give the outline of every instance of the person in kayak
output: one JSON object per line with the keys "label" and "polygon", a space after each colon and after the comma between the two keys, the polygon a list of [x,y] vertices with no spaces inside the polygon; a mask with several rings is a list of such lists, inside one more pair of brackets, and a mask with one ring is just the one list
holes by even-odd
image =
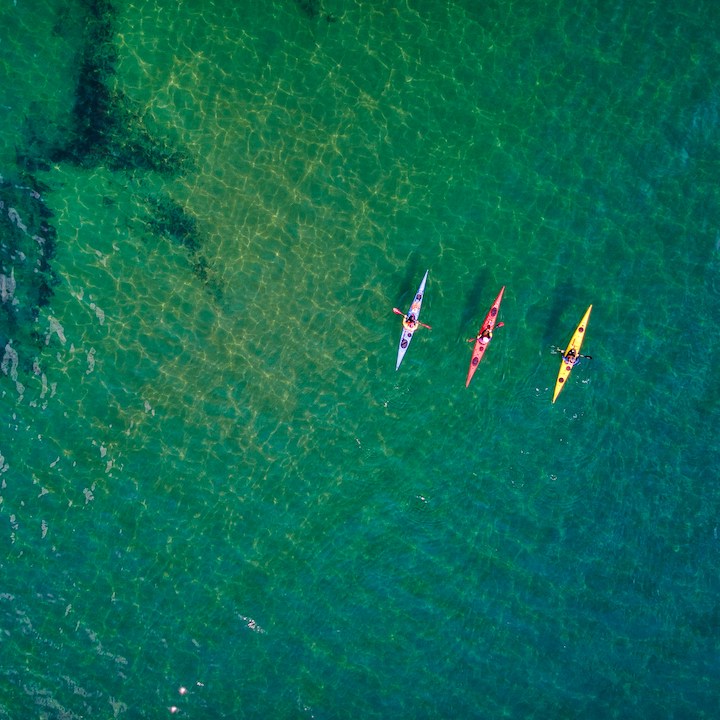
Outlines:
{"label": "person in kayak", "polygon": [[414,332],[417,328],[419,324],[417,320],[414,315],[411,313],[404,316],[403,321],[403,325],[405,329],[409,332]]}
{"label": "person in kayak", "polygon": [[403,326],[406,331],[413,332],[419,328],[417,327],[423,327],[432,330],[431,326],[419,321],[414,313],[410,312],[407,315],[397,308],[393,308],[394,313],[403,317]]}
{"label": "person in kayak", "polygon": [[565,355],[563,357],[564,362],[572,366],[573,366],[577,363],[579,359],[576,352],[574,348],[573,348]]}
{"label": "person in kayak", "polygon": [[[493,332],[490,328],[486,328],[480,331],[476,337],[471,338],[467,339],[467,342],[479,342],[484,345],[487,345],[493,337]],[[505,323],[499,322],[496,327],[503,327]]]}
{"label": "person in kayak", "polygon": [[581,358],[592,360],[592,356],[588,355],[578,354],[576,353],[575,349],[571,349],[565,356],[563,349],[559,347],[555,347],[554,351],[552,352],[561,354],[562,358],[564,362],[573,366],[579,362]]}

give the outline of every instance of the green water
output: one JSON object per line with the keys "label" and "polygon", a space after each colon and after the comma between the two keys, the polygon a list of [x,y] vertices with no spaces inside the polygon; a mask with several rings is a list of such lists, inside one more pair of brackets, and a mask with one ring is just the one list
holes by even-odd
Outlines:
{"label": "green water", "polygon": [[[0,414],[0,718],[151,718],[176,716],[195,718],[710,718],[716,716],[720,579],[717,336],[720,305],[720,14],[713,3],[664,3],[434,0],[201,2],[16,0],[0,9],[0,127],[2,275]],[[39,248],[8,216],[11,201],[46,205],[57,234],[51,295],[35,305],[26,286],[36,278],[7,238]],[[94,118],[99,140],[80,151],[77,97],[87,54],[104,61],[108,113]],[[589,303],[594,306],[583,350],[594,358],[578,364],[555,406],[550,399],[559,363],[551,348],[565,344]],[[407,308],[426,268],[431,269],[421,318],[434,329],[418,332],[398,373],[394,371],[400,324],[391,307]],[[468,344],[502,284],[507,286],[495,338],[467,391]]]}

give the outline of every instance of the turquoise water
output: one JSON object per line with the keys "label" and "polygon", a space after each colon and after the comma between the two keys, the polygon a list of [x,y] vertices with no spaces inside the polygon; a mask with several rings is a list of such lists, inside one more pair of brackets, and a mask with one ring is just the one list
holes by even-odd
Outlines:
{"label": "turquoise water", "polygon": [[[536,2],[275,0],[239,3],[18,0],[0,9],[0,61],[11,81],[0,86],[0,196],[2,373],[0,377],[0,718],[710,718],[716,716],[720,579],[717,336],[720,313],[720,16],[712,3]],[[552,347],[565,344],[589,303],[594,307],[580,363],[554,406],[550,397],[559,363]],[[394,370],[400,324],[391,307],[407,308],[426,268],[431,269],[421,318],[434,329],[418,332],[398,373]],[[502,284],[507,286],[494,341],[466,391],[471,337]]]}

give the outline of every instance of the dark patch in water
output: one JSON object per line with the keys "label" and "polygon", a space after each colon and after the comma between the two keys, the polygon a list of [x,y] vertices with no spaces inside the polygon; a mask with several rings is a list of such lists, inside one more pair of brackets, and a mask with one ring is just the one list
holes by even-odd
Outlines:
{"label": "dark patch in water", "polygon": [[152,234],[158,236],[166,238],[176,245],[183,248],[187,251],[190,263],[194,273],[203,283],[207,291],[219,302],[222,298],[222,291],[210,277],[208,260],[201,254],[202,246],[202,234],[199,229],[197,219],[185,208],[167,195],[148,197],[148,204],[152,212],[146,221],[146,225]]}
{"label": "dark patch in water", "polygon": [[153,214],[146,223],[153,233],[166,237],[176,244],[185,248],[193,255],[199,251],[201,246],[196,218],[178,203],[166,195],[149,197],[148,201],[153,210]]}
{"label": "dark patch in water", "polygon": [[[39,102],[31,106],[28,116],[23,119],[23,146],[15,149],[17,166],[28,175],[38,170],[50,171],[53,163],[66,162],[85,168],[103,167],[124,171],[152,171],[167,175],[176,174],[188,167],[188,156],[154,131],[151,119],[140,106],[119,89],[116,77],[119,53],[116,41],[118,10],[117,0],[74,0],[58,12],[51,37],[75,38],[77,53],[74,61],[76,76],[74,99],[63,108],[50,114]],[[50,300],[57,279],[50,265],[56,241],[56,231],[40,215],[47,210],[32,182],[2,183],[0,198],[4,203],[0,216],[1,268],[4,301],[0,313],[0,354],[7,340],[34,333],[39,308]],[[208,262],[201,254],[201,236],[196,218],[168,197],[151,198],[152,214],[147,226],[155,233],[167,237],[187,250],[193,272],[208,286]],[[105,196],[102,203],[110,212],[115,198]],[[18,302],[13,303],[7,292],[12,284]],[[8,207],[14,207],[18,215],[8,216]],[[27,233],[14,222],[19,217]]]}
{"label": "dark patch in water", "polygon": [[[66,161],[87,168],[103,165],[115,170],[144,170],[167,174],[177,173],[187,164],[187,155],[173,148],[169,140],[155,137],[149,128],[151,121],[132,100],[121,91],[114,88],[118,51],[115,43],[117,10],[111,0],[78,0],[85,16],[82,23],[84,37],[78,55],[78,75],[73,106],[68,119],[46,118],[41,107],[34,107],[30,118],[25,118],[24,130],[25,147],[17,152],[18,164],[28,170],[49,169],[49,163]],[[63,10],[56,24],[56,33],[68,21],[67,10]]]}
{"label": "dark patch in water", "polygon": [[208,280],[208,262],[200,253],[202,245],[197,219],[182,206],[174,200],[166,195],[148,197],[148,202],[152,210],[152,214],[147,221],[147,226],[152,233],[166,238],[175,244],[187,250],[193,271],[198,278],[206,284]]}
{"label": "dark patch in water", "polygon": [[56,244],[56,230],[48,221],[53,216],[40,195],[46,188],[29,174],[16,181],[0,180],[0,349],[11,341],[17,352],[29,342],[38,343],[39,335],[36,325],[40,308],[49,302],[58,279],[51,266],[50,261],[54,255]]}
{"label": "dark patch in water", "polygon": [[309,19],[314,20],[321,17],[329,23],[337,22],[337,18],[330,14],[322,14],[322,4],[320,0],[294,0],[302,13]]}
{"label": "dark patch in water", "polygon": [[[460,320],[459,332],[471,335],[480,327],[494,297],[492,294],[493,290],[489,281],[490,274],[485,267],[476,273],[473,284],[461,313]],[[495,294],[499,292],[499,287]]]}
{"label": "dark patch in water", "polygon": [[320,13],[321,5],[319,0],[295,0],[301,12],[307,17],[311,19],[314,19],[318,17]]}

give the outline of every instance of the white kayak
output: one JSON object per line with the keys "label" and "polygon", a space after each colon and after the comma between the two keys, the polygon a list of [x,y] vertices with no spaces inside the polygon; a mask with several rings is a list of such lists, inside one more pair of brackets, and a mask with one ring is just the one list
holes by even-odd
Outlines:
{"label": "white kayak", "polygon": [[[412,315],[416,321],[418,321],[424,295],[426,283],[429,271],[427,270],[415,295],[412,303],[406,315]],[[403,328],[398,350],[396,366],[397,371],[403,359],[416,330],[417,326],[412,330],[406,327],[404,321]]]}

